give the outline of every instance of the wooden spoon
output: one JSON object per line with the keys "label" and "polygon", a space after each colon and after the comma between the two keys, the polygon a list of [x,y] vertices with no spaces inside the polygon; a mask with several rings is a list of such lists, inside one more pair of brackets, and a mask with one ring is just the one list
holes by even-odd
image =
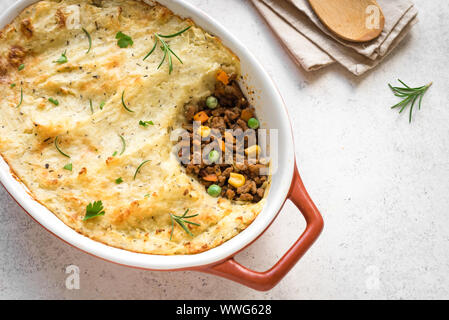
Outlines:
{"label": "wooden spoon", "polygon": [[311,6],[322,22],[328,28],[338,36],[345,40],[356,42],[364,42],[372,40],[379,36],[384,27],[385,19],[382,11],[376,0],[308,0]]}

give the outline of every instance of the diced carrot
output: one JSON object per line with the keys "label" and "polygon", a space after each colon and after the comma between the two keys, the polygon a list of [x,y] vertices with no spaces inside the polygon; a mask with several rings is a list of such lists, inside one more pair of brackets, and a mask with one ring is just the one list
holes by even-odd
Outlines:
{"label": "diced carrot", "polygon": [[242,110],[241,115],[241,119],[245,121],[246,122],[251,118],[252,118],[254,114],[252,110],[249,108],[245,108],[247,109]]}
{"label": "diced carrot", "polygon": [[229,77],[223,70],[219,70],[218,74],[217,75],[217,80],[221,82],[226,85],[228,85],[229,81]]}
{"label": "diced carrot", "polygon": [[196,121],[200,121],[202,123],[206,122],[209,118],[209,116],[203,111],[202,111],[198,112],[198,113],[194,115],[194,120]]}
{"label": "diced carrot", "polygon": [[202,179],[209,182],[216,182],[218,179],[216,175],[214,174],[211,174],[204,176]]}
{"label": "diced carrot", "polygon": [[221,150],[224,151],[225,151],[226,146],[225,148],[225,142],[222,140],[220,140],[219,145]]}

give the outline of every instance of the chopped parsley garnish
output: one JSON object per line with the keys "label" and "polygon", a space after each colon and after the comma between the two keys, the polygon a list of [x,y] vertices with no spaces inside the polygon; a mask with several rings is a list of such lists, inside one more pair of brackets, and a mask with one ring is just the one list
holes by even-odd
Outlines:
{"label": "chopped parsley garnish", "polygon": [[72,171],[72,163],[68,163],[70,164],[67,164],[62,168],[69,171]]}
{"label": "chopped parsley garnish", "polygon": [[9,86],[12,88],[13,88],[17,85],[14,83],[13,83]]}
{"label": "chopped parsley garnish", "polygon": [[22,63],[20,66],[19,64],[18,71],[19,71],[23,70],[25,67],[24,63],[23,65]]}
{"label": "chopped parsley garnish", "polygon": [[142,162],[138,167],[135,172],[133,179],[135,180],[137,175],[142,167],[151,160],[146,160]]}
{"label": "chopped parsley garnish", "polygon": [[48,101],[57,106],[59,105],[59,101],[56,99],[50,97],[48,100]]}
{"label": "chopped parsley garnish", "polygon": [[88,31],[84,28],[82,28],[83,31],[86,35],[88,39],[89,44],[88,51],[87,49],[86,53],[87,55],[90,51],[92,46],[92,41],[91,36]]}
{"label": "chopped parsley garnish", "polygon": [[[93,114],[94,112],[93,103],[91,99],[89,99],[89,103],[91,112]],[[99,106],[99,109],[102,110],[106,103],[105,101],[102,101]]]}
{"label": "chopped parsley garnish", "polygon": [[17,106],[15,107],[18,108],[21,106],[21,105],[23,101],[23,88],[21,88],[21,93],[20,100]]}
{"label": "chopped parsley garnish", "polygon": [[84,219],[83,218],[84,221],[95,217],[104,215],[105,213],[101,199],[100,201],[96,201],[87,205],[86,209],[86,213]]}
{"label": "chopped parsley garnish", "polygon": [[54,63],[63,64],[63,63],[67,63],[68,61],[66,54],[66,49],[56,61],[54,61]]}
{"label": "chopped parsley garnish", "polygon": [[115,182],[117,184],[121,184],[123,181],[124,180],[120,177],[116,179]]}
{"label": "chopped parsley garnish", "polygon": [[139,126],[140,125],[144,127],[147,127],[149,125],[154,125],[153,121],[144,121],[140,120],[139,122]]}
{"label": "chopped parsley garnish", "polygon": [[119,153],[117,151],[113,151],[115,152],[111,155],[114,157]]}
{"label": "chopped parsley garnish", "polygon": [[131,37],[119,31],[116,35],[117,43],[120,48],[126,48],[133,45],[133,41]]}
{"label": "chopped parsley garnish", "polygon": [[125,90],[123,90],[121,99],[123,107],[129,112],[132,112],[130,113],[134,112],[134,111],[128,108],[124,100]]}

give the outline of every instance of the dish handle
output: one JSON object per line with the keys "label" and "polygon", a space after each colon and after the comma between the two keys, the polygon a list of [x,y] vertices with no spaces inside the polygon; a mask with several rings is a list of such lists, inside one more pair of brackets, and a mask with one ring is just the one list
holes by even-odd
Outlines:
{"label": "dish handle", "polygon": [[301,179],[295,163],[294,175],[288,197],[296,206],[304,216],[307,225],[306,228],[299,238],[273,267],[264,272],[258,272],[247,268],[235,261],[232,257],[221,263],[210,267],[203,271],[226,278],[257,290],[264,291],[272,289],[293,267],[311,246],[318,237],[322,230],[323,226],[323,220],[320,213],[308,194]]}

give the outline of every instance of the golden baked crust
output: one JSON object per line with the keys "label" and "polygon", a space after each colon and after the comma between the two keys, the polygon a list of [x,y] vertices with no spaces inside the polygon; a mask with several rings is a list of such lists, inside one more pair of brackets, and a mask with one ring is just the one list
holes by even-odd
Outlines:
{"label": "golden baked crust", "polygon": [[[44,0],[29,7],[0,32],[0,88],[2,95],[0,106],[0,153],[37,200],[46,206],[66,224],[83,235],[112,246],[134,251],[155,254],[194,254],[215,247],[235,236],[249,225],[261,210],[265,199],[256,204],[241,204],[208,196],[203,186],[186,174],[171,151],[170,130],[180,127],[184,120],[183,105],[203,99],[213,91],[217,70],[222,69],[229,73],[240,74],[239,59],[222,45],[220,41],[197,26],[190,20],[183,20],[159,4],[149,5],[139,1],[123,0]],[[178,31],[191,24],[191,29],[180,36],[170,39],[170,45],[183,61],[183,65],[173,59],[174,71],[169,76],[167,63],[157,70],[162,54],[159,49],[146,60],[141,61],[153,44],[152,34],[156,32],[167,34]],[[171,221],[169,213],[182,214],[187,208],[191,214],[200,214],[190,220],[201,225],[191,227],[193,238],[176,225],[170,241]],[[105,216],[83,221],[87,204],[101,199],[106,211]],[[115,35],[119,31],[131,36],[134,42],[131,48],[118,48]],[[126,102],[133,113],[126,111],[121,104],[121,94],[126,88]],[[67,158],[57,151],[53,142],[58,135],[61,149],[72,158]],[[92,35],[92,49],[87,55],[88,41],[82,27]],[[150,160],[141,170],[133,181],[135,170],[143,160]],[[65,50],[68,61],[63,64],[54,63]],[[140,120],[152,120],[155,126],[143,127],[138,125]],[[120,155],[122,144],[120,134],[126,140],[126,151]],[[67,163],[73,163],[72,171],[62,169]],[[49,102],[49,98],[58,99],[58,107]],[[120,176],[125,181],[119,185],[114,182]],[[23,103],[17,107],[23,89]],[[99,105],[104,101],[104,108],[100,110]],[[91,99],[94,111],[89,108]]]}

